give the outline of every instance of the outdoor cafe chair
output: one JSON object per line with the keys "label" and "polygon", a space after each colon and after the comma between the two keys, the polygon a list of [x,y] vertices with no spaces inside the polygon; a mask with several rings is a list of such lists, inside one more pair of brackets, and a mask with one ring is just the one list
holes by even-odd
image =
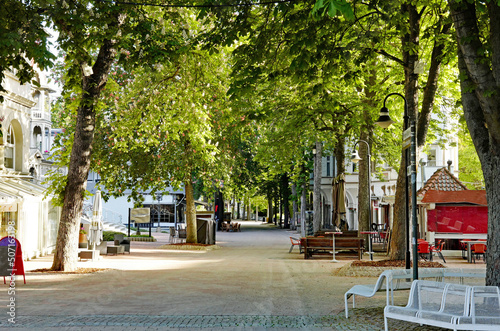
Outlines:
{"label": "outdoor cafe chair", "polygon": [[302,248],[300,239],[292,237],[290,237],[291,245],[289,252],[290,253],[291,253],[295,245],[299,247],[299,252],[302,253]]}
{"label": "outdoor cafe chair", "polygon": [[445,264],[446,262],[444,257],[442,254],[442,250],[444,246],[445,242],[441,240],[439,241],[438,241],[436,245],[431,247],[432,252],[438,253],[436,254],[442,259]]}
{"label": "outdoor cafe chair", "polygon": [[459,242],[460,243],[460,247],[462,252],[462,257],[463,259],[467,259],[467,252],[468,246],[467,242],[473,241],[470,239],[464,239]]}
{"label": "outdoor cafe chair", "polygon": [[427,256],[430,260],[432,258],[431,253],[430,246],[428,242],[423,240],[418,240],[418,253],[419,257],[425,259],[423,260],[427,260]]}
{"label": "outdoor cafe chair", "polygon": [[478,244],[473,244],[471,248],[472,253],[472,257],[475,264],[476,257],[477,259],[481,254],[483,257],[483,261],[485,261],[486,245],[482,243],[476,243]]}

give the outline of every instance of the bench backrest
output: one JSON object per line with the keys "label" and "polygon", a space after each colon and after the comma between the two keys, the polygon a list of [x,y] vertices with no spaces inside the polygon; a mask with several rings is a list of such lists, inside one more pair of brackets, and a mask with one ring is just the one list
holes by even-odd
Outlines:
{"label": "bench backrest", "polygon": [[438,312],[441,308],[443,301],[443,296],[445,291],[446,283],[422,280],[413,281],[408,303],[408,307],[420,310],[434,311]]}
{"label": "bench backrest", "polygon": [[304,245],[308,247],[331,247],[333,244],[332,239],[330,238],[310,237],[306,237],[305,240]]}
{"label": "bench backrest", "polygon": [[340,238],[336,238],[335,245],[336,243],[336,247],[360,247],[364,246],[364,239],[362,238],[342,237]]}
{"label": "bench backrest", "polygon": [[[341,237],[358,237],[358,231],[356,230],[351,230],[349,231],[342,231],[342,233],[340,234],[335,234],[335,236],[336,238]],[[334,236],[330,233],[328,234],[325,232],[330,232],[328,231],[317,231],[314,235],[315,237],[320,236],[326,237],[330,237]]]}
{"label": "bench backrest", "polygon": [[[471,303],[471,317],[493,317],[500,318],[500,291],[499,287],[495,286],[472,286]],[[500,323],[500,319],[498,322]]]}
{"label": "bench backrest", "polygon": [[443,299],[443,304],[441,310],[444,313],[456,315],[461,316],[466,316],[469,314],[470,300],[470,294],[473,288],[470,286],[455,284],[448,283],[446,287]]}
{"label": "bench backrest", "polygon": [[467,316],[469,313],[470,299],[472,288],[471,286],[424,280],[416,280],[413,281],[407,306],[422,311],[437,312],[462,316]]}

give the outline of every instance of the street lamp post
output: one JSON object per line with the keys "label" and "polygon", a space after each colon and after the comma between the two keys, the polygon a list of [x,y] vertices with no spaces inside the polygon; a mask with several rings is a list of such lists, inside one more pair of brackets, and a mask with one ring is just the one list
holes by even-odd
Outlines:
{"label": "street lamp post", "polygon": [[[371,160],[370,147],[369,145],[366,141],[362,140],[358,140],[354,146],[353,151],[351,157],[351,161],[355,163],[358,163],[361,159],[356,149],[356,146],[361,142],[363,142],[367,147],[367,169],[368,177],[367,175],[368,181],[368,190],[367,194],[369,205],[369,227],[371,227],[372,221],[372,217],[371,194],[371,173],[370,169],[371,165]],[[373,255],[371,235],[369,233],[369,245],[370,243],[369,251],[370,259],[373,260]]]}
{"label": "street lamp post", "polygon": [[160,201],[162,201],[162,193],[156,193],[157,203],[158,221],[158,230],[156,231],[160,231],[161,227],[160,222],[161,222],[160,209]]}
{"label": "street lamp post", "polygon": [[406,265],[406,269],[410,269],[410,234],[409,192],[408,188],[409,184],[408,175],[408,167],[410,166],[412,201],[412,224],[413,236],[412,241],[414,262],[413,265],[413,280],[418,279],[418,258],[417,235],[417,214],[416,181],[416,142],[415,121],[410,122],[407,107],[407,102],[404,96],[398,93],[391,93],[385,97],[383,106],[381,109],[379,119],[374,123],[383,128],[388,128],[394,121],[390,118],[388,109],[386,107],[386,102],[389,97],[395,95],[401,97],[404,101],[404,120],[403,143],[403,149],[405,149],[405,165],[404,169],[405,183],[405,217],[406,239],[406,252],[405,257]]}

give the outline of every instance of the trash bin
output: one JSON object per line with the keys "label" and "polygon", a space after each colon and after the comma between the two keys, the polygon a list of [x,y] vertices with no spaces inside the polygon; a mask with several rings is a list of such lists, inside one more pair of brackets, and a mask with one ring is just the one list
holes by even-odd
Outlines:
{"label": "trash bin", "polygon": [[206,244],[213,245],[215,244],[216,228],[215,221],[211,220],[199,219],[197,219],[197,239],[198,243],[202,244]]}

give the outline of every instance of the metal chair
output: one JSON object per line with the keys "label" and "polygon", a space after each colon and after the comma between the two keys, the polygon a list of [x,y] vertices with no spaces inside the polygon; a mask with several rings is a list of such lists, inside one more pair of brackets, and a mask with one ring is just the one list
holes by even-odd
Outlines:
{"label": "metal chair", "polygon": [[302,253],[302,248],[300,239],[292,237],[290,237],[291,245],[289,252],[290,253],[291,253],[295,245],[299,247],[299,252]]}
{"label": "metal chair", "polygon": [[427,260],[426,256],[427,257],[430,259],[432,258],[430,248],[430,246],[428,242],[423,240],[419,240],[418,243],[418,253],[419,257],[425,259],[423,260]]}
{"label": "metal chair", "polygon": [[433,248],[432,246],[432,251],[436,253],[442,259],[445,264],[446,262],[444,256],[442,254],[442,250],[444,246],[445,242],[443,241],[438,241],[436,245]]}
{"label": "metal chair", "polygon": [[472,253],[472,257],[475,264],[476,257],[477,259],[481,254],[483,257],[483,261],[485,261],[486,245],[482,243],[476,243],[478,244],[473,244],[471,248]]}

